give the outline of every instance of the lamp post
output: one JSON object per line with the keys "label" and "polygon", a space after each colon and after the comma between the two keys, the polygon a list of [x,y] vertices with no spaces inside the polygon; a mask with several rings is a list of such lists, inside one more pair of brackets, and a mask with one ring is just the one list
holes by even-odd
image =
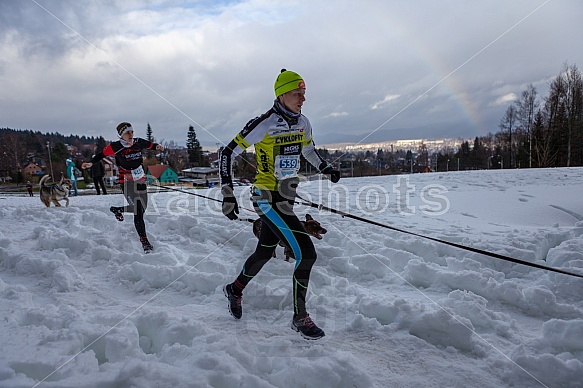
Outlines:
{"label": "lamp post", "polygon": [[54,177],[52,163],[51,155],[50,150],[50,145],[48,141],[47,140],[47,145],[49,160],[51,171],[51,178],[54,179]]}

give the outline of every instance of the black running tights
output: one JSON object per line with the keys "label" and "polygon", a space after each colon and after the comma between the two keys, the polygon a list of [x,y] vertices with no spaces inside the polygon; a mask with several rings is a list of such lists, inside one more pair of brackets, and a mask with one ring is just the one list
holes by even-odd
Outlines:
{"label": "black running tights", "polygon": [[259,272],[263,266],[272,258],[272,254],[280,240],[285,241],[292,250],[296,259],[295,268],[293,274],[293,292],[294,314],[302,316],[306,314],[306,296],[310,274],[317,257],[313,243],[297,216],[293,212],[293,205],[286,201],[276,202],[265,199],[254,200],[254,206],[263,223],[256,250],[246,261],[240,274],[237,279],[242,285],[247,285]]}
{"label": "black running tights", "polygon": [[148,200],[147,195],[147,187],[145,183],[129,181],[126,181],[122,186],[123,193],[128,203],[128,205],[122,208],[124,212],[129,212],[134,214],[134,224],[139,237],[145,237],[147,236],[145,227],[144,214],[147,208],[147,204]]}

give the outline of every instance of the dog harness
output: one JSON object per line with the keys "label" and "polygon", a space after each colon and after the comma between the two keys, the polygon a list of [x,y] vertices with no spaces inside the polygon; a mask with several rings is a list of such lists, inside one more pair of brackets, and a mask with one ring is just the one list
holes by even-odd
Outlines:
{"label": "dog harness", "polygon": [[64,193],[68,193],[68,191],[63,189],[59,184],[55,183],[51,184],[53,185],[47,186],[59,192]]}

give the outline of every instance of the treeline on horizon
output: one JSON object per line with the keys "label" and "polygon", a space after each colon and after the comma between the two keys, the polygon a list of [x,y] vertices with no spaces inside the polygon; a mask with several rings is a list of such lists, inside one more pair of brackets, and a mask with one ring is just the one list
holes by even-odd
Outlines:
{"label": "treeline on horizon", "polygon": [[[71,156],[79,170],[83,162],[90,160],[92,155],[104,149],[108,142],[102,136],[92,137],[73,135],[66,136],[58,133],[50,133],[44,134],[39,131],[25,130],[18,130],[7,128],[0,128],[0,181],[7,177],[18,184],[28,180],[39,180],[39,176],[35,177],[23,170],[30,162],[45,169],[45,173],[54,174],[58,180],[60,175],[66,168],[65,160]],[[144,155],[144,165],[147,166],[160,163],[168,164],[177,171],[187,167],[206,166],[210,165],[208,158],[203,152],[192,125],[190,125],[187,134],[187,148],[179,147],[174,141],[162,142],[165,147],[165,152],[146,151]],[[146,131],[146,140],[156,142],[149,122]],[[83,171],[84,177],[88,173]]]}
{"label": "treeline on horizon", "polygon": [[[422,143],[414,152],[402,150],[393,151],[379,148],[375,155],[372,151],[364,151],[347,153],[322,151],[326,156],[338,160],[346,160],[351,157],[351,169],[358,168],[359,173],[354,176],[363,175],[360,170],[367,169],[371,172],[364,175],[378,174],[384,168],[393,172],[424,171],[423,167],[428,167],[433,171],[470,170],[479,169],[538,168],[583,166],[583,75],[576,65],[569,66],[565,63],[559,75],[549,82],[549,94],[541,98],[532,83],[522,92],[519,98],[508,106],[499,124],[499,131],[483,136],[476,137],[473,141],[462,141],[460,147],[446,147],[436,152],[430,153],[426,145]],[[375,166],[370,166],[371,159],[375,161]]]}
{"label": "treeline on horizon", "polygon": [[10,177],[17,184],[33,178],[22,171],[29,162],[44,168],[51,164],[57,179],[66,169],[65,160],[69,157],[73,156],[66,145],[73,145],[86,160],[91,157],[96,147],[105,148],[106,142],[103,137],[92,137],[73,135],[66,136],[57,132],[44,134],[39,131],[25,130],[18,130],[7,128],[0,128],[0,178]]}
{"label": "treeline on horizon", "polygon": [[528,85],[519,98],[508,106],[500,122],[498,132],[475,138],[472,145],[469,141],[463,142],[458,150],[441,150],[436,159],[438,167],[450,162],[459,160],[460,169],[509,168],[535,168],[583,166],[583,75],[576,65],[569,66],[565,63],[559,75],[550,81],[548,95],[541,98],[533,84]]}
{"label": "treeline on horizon", "polygon": [[[401,150],[393,151],[380,149],[376,152],[364,151],[347,155],[339,151],[332,153],[325,149],[320,150],[323,156],[346,168],[350,159],[350,170],[358,170],[356,176],[406,171],[419,171],[424,165],[435,171],[489,169],[561,167],[583,166],[583,75],[576,65],[569,66],[565,63],[558,76],[550,81],[548,95],[541,97],[533,85],[528,85],[519,98],[508,106],[500,122],[498,131],[484,136],[477,137],[472,141],[463,141],[458,149],[445,148],[431,154],[423,143],[416,152]],[[47,160],[49,146],[52,153],[51,160],[63,160],[70,156],[65,145],[71,145],[80,150],[82,159],[91,158],[92,146],[102,149],[107,144],[104,138],[73,135],[65,136],[57,132],[43,134],[39,131],[0,128],[0,172],[14,174],[25,162],[40,158]],[[209,165],[209,161],[201,159],[202,148],[191,125],[187,133],[187,157],[182,155],[175,141],[165,142],[165,162],[178,171],[186,167]],[[245,175],[252,175],[255,155],[243,153],[240,169],[245,171]],[[155,141],[148,123],[147,140]]]}

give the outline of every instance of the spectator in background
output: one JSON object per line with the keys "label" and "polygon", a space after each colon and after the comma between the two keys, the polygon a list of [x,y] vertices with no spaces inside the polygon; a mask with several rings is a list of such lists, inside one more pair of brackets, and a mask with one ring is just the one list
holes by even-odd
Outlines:
{"label": "spectator in background", "polygon": [[[94,182],[97,195],[100,195],[100,186],[103,192],[103,195],[107,195],[106,187],[104,182],[105,170],[104,164],[100,161],[93,164],[90,169],[90,175]],[[95,158],[95,155],[92,155],[92,159]]]}
{"label": "spectator in background", "polygon": [[33,197],[33,190],[32,192],[33,187],[30,181],[27,181],[26,188],[28,192],[30,197]]}
{"label": "spectator in background", "polygon": [[[71,181],[71,185],[74,190],[74,196],[78,196],[77,179],[75,172],[75,164],[72,159],[73,158],[69,158],[66,160],[67,166],[67,176]],[[71,194],[71,190],[69,190],[69,197]]]}

